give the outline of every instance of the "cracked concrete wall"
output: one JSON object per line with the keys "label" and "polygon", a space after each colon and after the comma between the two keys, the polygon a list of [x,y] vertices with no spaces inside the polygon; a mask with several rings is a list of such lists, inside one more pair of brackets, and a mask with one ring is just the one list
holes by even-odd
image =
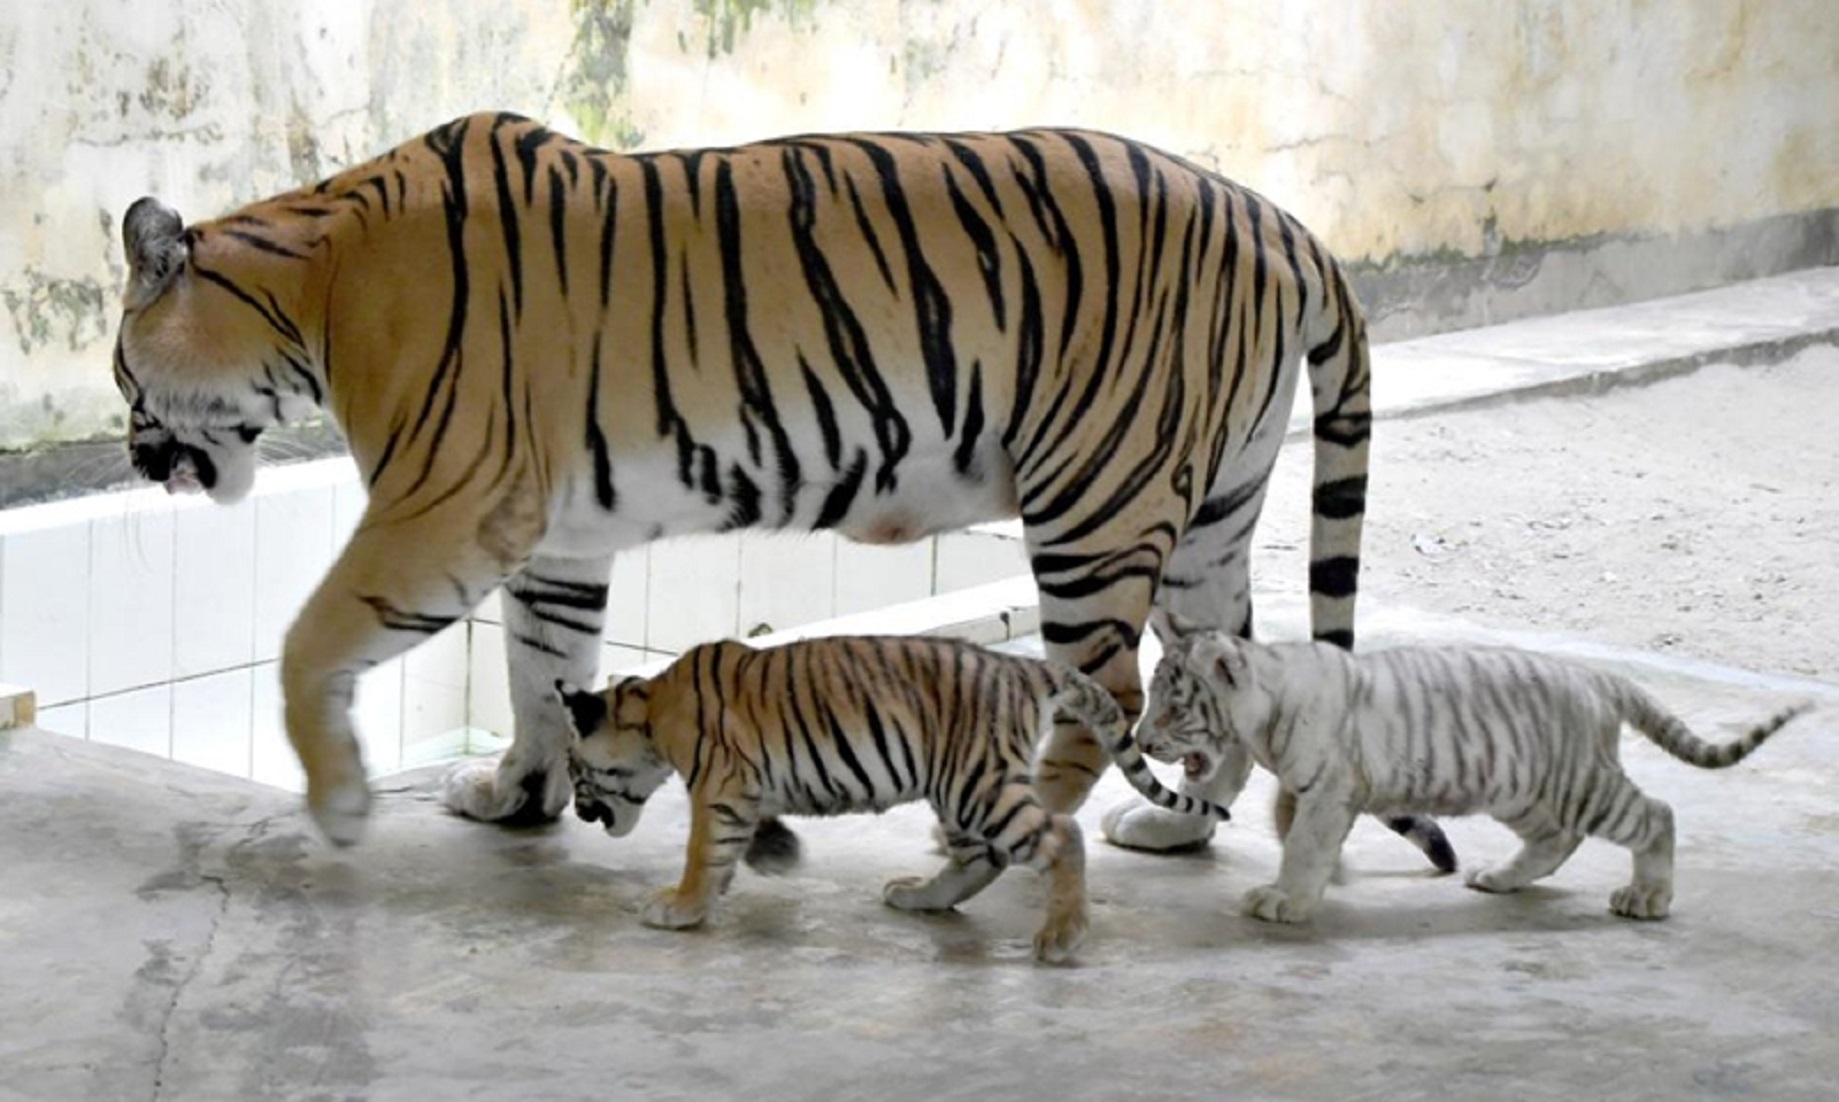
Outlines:
{"label": "cracked concrete wall", "polygon": [[428,3],[128,0],[77,0],[8,7],[0,21],[0,450],[120,430],[107,361],[122,266],[116,220],[133,197],[154,191],[196,219],[321,175],[469,109],[516,109],[615,148],[729,142],[791,131],[849,128],[980,128],[1067,122],[1131,133],[1224,171],[1294,209],[1343,255],[1374,267],[1461,262],[1580,242],[1694,235],[1839,205],[1839,9],[1828,0],[1452,0],[1439,6],[1351,0],[1176,5],[1145,0],[567,0],[432,0]]}

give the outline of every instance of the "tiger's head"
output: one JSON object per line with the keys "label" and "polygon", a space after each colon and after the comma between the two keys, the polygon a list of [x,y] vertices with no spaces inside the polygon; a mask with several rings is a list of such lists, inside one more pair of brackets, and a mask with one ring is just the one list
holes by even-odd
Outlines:
{"label": "tiger's head", "polygon": [[577,737],[569,753],[569,769],[574,788],[574,804],[577,815],[585,821],[603,823],[608,834],[620,837],[630,832],[640,819],[646,801],[674,772],[652,740],[649,714],[650,682],[642,677],[619,678],[601,692],[583,691],[558,680],[555,688]]}
{"label": "tiger's head", "polygon": [[237,502],[252,489],[257,463],[256,440],[266,428],[309,410],[321,400],[321,383],[301,330],[310,321],[284,304],[295,298],[309,259],[290,247],[234,227],[235,219],[190,230],[176,212],[149,197],[131,204],[123,219],[123,241],[129,272],[113,366],[115,382],[130,410],[128,440],[130,462],[140,477],[163,484],[169,492],[206,492],[215,502]]}
{"label": "tiger's head", "polygon": [[1173,617],[1160,617],[1155,625],[1164,650],[1152,677],[1145,713],[1136,737],[1144,754],[1162,762],[1181,763],[1186,780],[1194,784],[1211,780],[1224,755],[1241,733],[1261,730],[1268,725],[1273,701],[1256,686],[1253,667],[1238,639],[1231,634],[1187,624]]}

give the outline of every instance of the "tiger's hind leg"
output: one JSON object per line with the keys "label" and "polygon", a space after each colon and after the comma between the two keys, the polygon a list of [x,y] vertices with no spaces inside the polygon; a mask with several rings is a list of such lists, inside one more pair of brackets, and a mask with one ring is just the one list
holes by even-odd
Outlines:
{"label": "tiger's hind leg", "polygon": [[1522,838],[1522,848],[1505,864],[1472,870],[1466,878],[1467,885],[1477,890],[1494,893],[1513,892],[1553,873],[1571,856],[1582,842],[1584,835],[1564,826],[1546,810],[1537,807],[1521,816],[1500,820]]}
{"label": "tiger's hind leg", "polygon": [[979,837],[949,830],[943,838],[948,862],[932,877],[911,876],[897,878],[887,882],[883,891],[884,902],[900,910],[923,912],[945,911],[975,896],[1000,876],[1003,866],[992,859],[987,844]]}
{"label": "tiger's hind leg", "polygon": [[498,761],[465,762],[450,771],[441,797],[450,810],[470,818],[507,825],[529,825],[554,820],[568,804],[573,792],[567,772],[567,750],[574,737],[552,689],[559,679],[578,686],[596,684],[612,559],[608,556],[580,559],[537,557],[506,582],[502,593],[514,728],[514,742]]}
{"label": "tiger's hind leg", "polygon": [[[1281,424],[1273,422],[1251,447],[1227,463],[1215,480],[1215,492],[1204,500],[1172,554],[1154,597],[1156,612],[1178,617],[1186,624],[1227,631],[1250,638],[1252,617],[1249,559],[1253,534],[1282,438]],[[1100,822],[1105,839],[1121,847],[1154,852],[1171,852],[1204,844],[1212,837],[1216,822],[1209,816],[1186,816],[1151,804],[1135,795],[1107,811]],[[1248,780],[1253,762],[1247,750],[1233,741],[1206,782],[1182,782],[1182,793],[1229,808]],[[1277,402],[1273,407],[1287,409],[1288,402]]]}
{"label": "tiger's hind leg", "polygon": [[1606,765],[1616,771],[1616,784],[1599,786],[1598,806],[1584,813],[1589,833],[1627,847],[1633,855],[1633,876],[1630,884],[1613,892],[1609,909],[1615,914],[1633,919],[1662,919],[1668,916],[1672,899],[1675,838],[1674,814],[1668,803],[1645,796],[1616,766]]}

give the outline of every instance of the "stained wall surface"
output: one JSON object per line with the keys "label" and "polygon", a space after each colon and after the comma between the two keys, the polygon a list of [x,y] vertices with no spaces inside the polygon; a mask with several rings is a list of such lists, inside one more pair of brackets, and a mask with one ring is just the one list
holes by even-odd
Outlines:
{"label": "stained wall surface", "polygon": [[[487,107],[517,110],[616,149],[731,142],[788,132],[843,128],[988,128],[1060,122],[1124,131],[1218,168],[1293,208],[1344,256],[1378,269],[1484,260],[1483,277],[1532,282],[1540,255],[1586,242],[1698,241],[1694,284],[1731,278],[1729,233],[1764,226],[1741,247],[1766,253],[1740,270],[1767,271],[1807,254],[1808,225],[1831,237],[1839,187],[1839,11],[1827,0],[1539,0],[1507,6],[1483,0],[1409,6],[1377,0],[1298,0],[1287,4],[944,0],[515,0],[436,0],[426,3],[135,0],[8,5],[0,30],[0,451],[119,431],[121,412],[106,370],[122,263],[118,217],[135,197],[152,191],[195,219],[321,176],[455,115]],[[1616,283],[1599,300],[1682,289],[1677,263],[1651,250],[1624,255],[1619,268],[1564,270],[1567,284]],[[1455,320],[1469,325],[1501,310],[1485,305]],[[1544,310],[1548,294],[1518,308]]]}

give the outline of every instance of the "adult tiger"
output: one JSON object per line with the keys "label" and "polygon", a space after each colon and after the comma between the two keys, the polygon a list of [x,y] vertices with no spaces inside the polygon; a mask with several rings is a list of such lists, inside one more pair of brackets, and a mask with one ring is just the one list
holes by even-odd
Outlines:
{"label": "adult tiger", "polygon": [[[499,764],[462,767],[447,783],[446,803],[479,820],[554,817],[569,800],[568,728],[550,687],[594,678],[612,554],[652,538],[745,528],[831,529],[863,542],[896,542],[1019,513],[1038,582],[1048,655],[1097,677],[1133,717],[1142,709],[1137,642],[1154,601],[1198,623],[1249,631],[1248,544],[1306,358],[1314,390],[1316,461],[1311,587],[1315,637],[1351,645],[1370,418],[1365,325],[1336,262],[1295,220],[1259,196],[1160,151],[1117,137],[1082,131],[804,136],[731,148],[623,155],[593,149],[516,115],[463,117],[332,178],[191,228],[154,199],[137,200],[123,222],[130,275],[114,366],[131,411],[130,456],[144,477],[232,501],[251,487],[257,435],[311,402],[337,418],[371,497],[357,530],[286,636],[282,667],[286,727],[307,775],[309,808],[334,842],[358,838],[369,800],[349,713],[356,676],[462,617],[497,586],[505,588],[516,736]],[[1078,806],[1107,760],[1087,732],[1068,724],[1050,740],[1039,781],[1057,811]],[[1250,768],[1248,758],[1200,794],[1228,804]],[[1117,823],[1114,837],[1169,836],[1166,821]],[[1175,823],[1176,842],[1205,837],[1210,820]]]}

